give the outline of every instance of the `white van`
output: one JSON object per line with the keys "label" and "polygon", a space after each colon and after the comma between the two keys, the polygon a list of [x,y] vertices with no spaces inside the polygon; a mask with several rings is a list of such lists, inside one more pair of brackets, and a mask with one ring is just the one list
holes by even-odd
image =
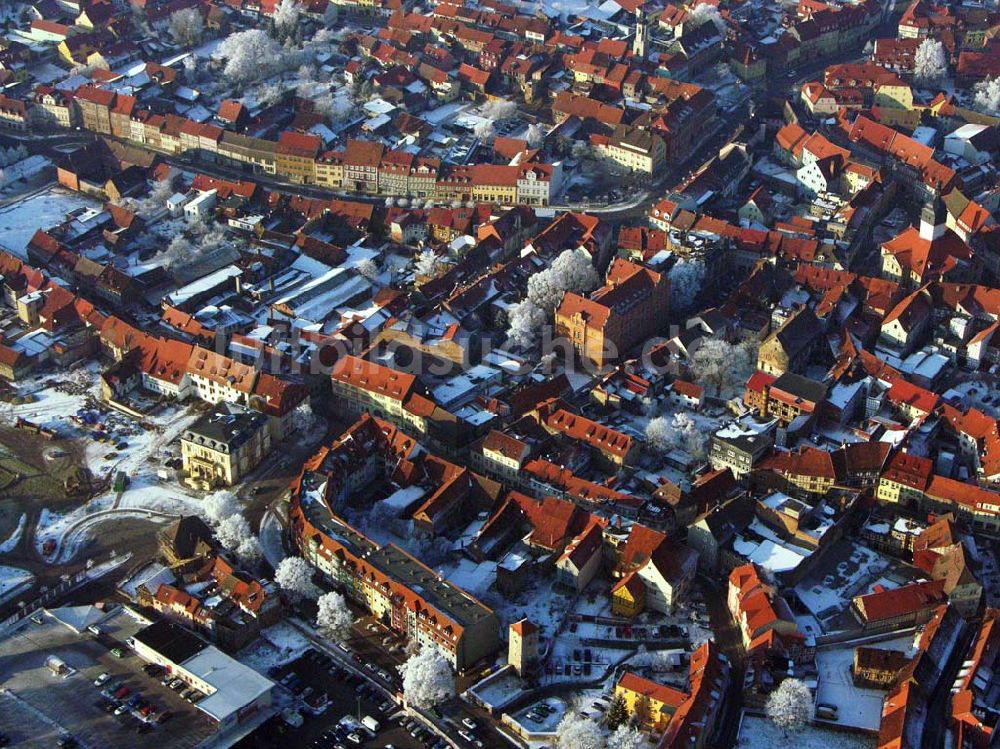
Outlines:
{"label": "white van", "polygon": [[380,728],[379,722],[372,717],[367,715],[361,721],[362,725],[372,731],[372,732],[377,734]]}

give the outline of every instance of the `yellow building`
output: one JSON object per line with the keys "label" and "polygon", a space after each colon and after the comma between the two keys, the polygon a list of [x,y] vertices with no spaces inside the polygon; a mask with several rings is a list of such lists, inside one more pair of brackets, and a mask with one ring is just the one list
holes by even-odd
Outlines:
{"label": "yellow building", "polygon": [[222,402],[186,430],[181,438],[182,458],[187,483],[207,490],[220,485],[231,486],[255,468],[270,452],[271,440],[267,415],[232,403]]}
{"label": "yellow building", "polygon": [[666,147],[662,138],[650,131],[619,125],[605,143],[597,144],[597,151],[604,157],[632,171],[650,175],[664,165],[666,154]]}
{"label": "yellow building", "polygon": [[645,587],[637,573],[632,572],[617,581],[611,592],[612,597],[611,606],[613,614],[631,618],[642,612],[645,607]]}
{"label": "yellow building", "polygon": [[674,714],[683,702],[688,698],[687,694],[679,690],[651,681],[631,672],[625,672],[615,687],[615,696],[622,698],[630,717],[635,716],[637,723],[644,729],[659,732],[665,730]]}

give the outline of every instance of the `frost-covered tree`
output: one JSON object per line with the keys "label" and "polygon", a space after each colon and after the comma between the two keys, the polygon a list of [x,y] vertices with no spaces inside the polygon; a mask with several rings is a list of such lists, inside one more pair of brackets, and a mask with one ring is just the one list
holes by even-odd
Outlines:
{"label": "frost-covered tree", "polygon": [[482,142],[486,144],[492,144],[496,137],[496,130],[493,120],[483,119],[476,123],[473,129],[474,135]]}
{"label": "frost-covered tree", "polygon": [[800,680],[792,678],[786,678],[768,698],[766,706],[767,715],[787,736],[790,731],[796,731],[808,723],[812,714],[812,696],[808,687]]}
{"label": "frost-covered tree", "polygon": [[530,148],[540,148],[544,143],[546,132],[544,127],[539,123],[532,123],[527,129],[525,136],[527,143]]}
{"label": "frost-covered tree", "polygon": [[232,550],[236,548],[245,537],[249,535],[253,535],[248,522],[242,515],[238,514],[232,514],[220,520],[215,529],[215,535],[224,548]]}
{"label": "frost-covered tree", "polygon": [[275,571],[274,580],[292,599],[315,598],[319,596],[319,591],[312,581],[312,567],[300,556],[291,556],[283,559]]}
{"label": "frost-covered tree", "polygon": [[512,346],[527,348],[533,344],[536,335],[548,320],[566,292],[584,293],[598,286],[599,278],[593,266],[589,252],[582,248],[564,250],[555,260],[549,268],[530,277],[528,282],[527,299],[512,306],[508,311],[508,340]]}
{"label": "frost-covered tree", "polygon": [[679,259],[669,271],[670,289],[670,303],[673,311],[685,311],[691,308],[701,289],[705,274],[705,265],[701,260],[693,259]]}
{"label": "frost-covered tree", "polygon": [[437,648],[424,646],[398,668],[403,680],[403,690],[406,702],[422,709],[428,709],[453,697],[455,693],[454,678],[449,664]]}
{"label": "frost-covered tree", "polygon": [[170,17],[169,24],[170,32],[176,42],[184,46],[193,46],[200,42],[204,33],[204,18],[197,8],[183,8],[173,13]]}
{"label": "frost-covered tree", "polygon": [[655,450],[665,452],[670,450],[676,445],[676,436],[669,420],[665,417],[661,416],[657,416],[649,421],[645,430],[645,436],[647,444]]}
{"label": "frost-covered tree", "polygon": [[205,518],[210,524],[215,525],[219,523],[227,517],[240,512],[240,507],[234,495],[229,490],[219,490],[207,496],[202,502],[202,512]]}
{"label": "frost-covered tree", "polygon": [[748,353],[746,347],[731,344],[721,339],[713,338],[702,341],[692,356],[689,364],[696,377],[715,386],[716,396],[720,396],[724,387],[730,386],[740,381],[748,367]]}
{"label": "frost-covered tree", "polygon": [[170,198],[174,191],[172,180],[166,179],[156,181],[148,194],[140,201],[136,204],[135,209],[136,213],[144,218],[148,218],[165,209],[166,202]]}
{"label": "frost-covered tree", "polygon": [[344,596],[336,592],[329,592],[321,595],[317,602],[318,611],[317,616],[317,625],[323,634],[330,639],[340,640],[349,636],[353,623],[353,617]]}
{"label": "frost-covered tree", "polygon": [[356,270],[361,276],[370,281],[375,281],[380,274],[380,270],[374,260],[370,258],[366,258],[357,263]]}
{"label": "frost-covered tree", "polygon": [[685,23],[692,28],[697,28],[707,22],[712,22],[720,32],[725,32],[726,28],[725,22],[722,18],[718,7],[704,2],[695,6],[688,15]]}
{"label": "frost-covered tree", "polygon": [[586,293],[598,286],[600,279],[593,265],[590,253],[584,248],[564,250],[553,262],[549,268],[529,277],[527,293],[528,299],[549,314],[559,305],[565,292]]}
{"label": "frost-covered tree", "polygon": [[191,241],[182,235],[176,235],[171,240],[165,249],[156,256],[156,260],[168,269],[173,269],[189,263],[195,258],[195,248]]}
{"label": "frost-covered tree", "polygon": [[480,108],[480,114],[483,118],[490,119],[494,121],[501,121],[513,118],[518,115],[518,108],[516,102],[506,99],[499,99],[489,101]]}
{"label": "frost-covered tree", "polygon": [[507,341],[512,348],[529,348],[534,342],[536,336],[548,318],[544,311],[527,299],[512,305],[508,310],[508,318]]}
{"label": "frost-covered tree", "polygon": [[281,0],[275,11],[273,18],[275,26],[277,29],[287,32],[293,30],[298,22],[300,14],[300,5],[294,0]]}
{"label": "frost-covered tree", "polygon": [[245,564],[254,564],[262,558],[262,550],[258,538],[253,532],[247,520],[240,514],[234,514],[223,519],[215,528],[215,535],[221,545],[236,555],[239,560]]}
{"label": "frost-covered tree", "polygon": [[441,260],[434,251],[430,249],[424,249],[417,257],[414,267],[414,271],[417,276],[430,277],[436,276]]}
{"label": "frost-covered tree", "polygon": [[561,749],[605,749],[606,741],[604,734],[600,726],[593,720],[585,717],[574,711],[566,714],[556,728],[557,740],[557,746]]}
{"label": "frost-covered tree", "polygon": [[922,83],[935,83],[947,77],[948,69],[947,59],[942,42],[931,38],[925,38],[918,47],[914,59],[914,75],[916,80]]}
{"label": "frost-covered tree", "polygon": [[241,85],[263,78],[281,65],[284,53],[280,45],[264,31],[260,29],[250,29],[231,33],[218,47],[213,55],[214,59],[225,60],[223,75],[233,83]]}
{"label": "frost-covered tree", "polygon": [[974,88],[974,107],[978,110],[991,115],[1000,116],[1000,75],[991,79],[988,78],[976,84]]}
{"label": "frost-covered tree", "polygon": [[182,65],[184,72],[185,80],[189,83],[193,83],[197,81],[199,77],[198,61],[198,57],[192,53],[183,58]]}
{"label": "frost-covered tree", "polygon": [[607,743],[607,749],[641,749],[649,745],[648,739],[645,734],[633,727],[621,725],[609,735]]}

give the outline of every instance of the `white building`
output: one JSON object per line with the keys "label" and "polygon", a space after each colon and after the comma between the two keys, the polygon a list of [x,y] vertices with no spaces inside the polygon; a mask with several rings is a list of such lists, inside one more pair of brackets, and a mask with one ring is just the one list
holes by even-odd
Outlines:
{"label": "white building", "polygon": [[128,643],[142,659],[162,667],[205,695],[194,706],[216,723],[221,733],[237,725],[248,721],[271,705],[274,682],[210,645],[178,625],[161,620],[137,632]]}

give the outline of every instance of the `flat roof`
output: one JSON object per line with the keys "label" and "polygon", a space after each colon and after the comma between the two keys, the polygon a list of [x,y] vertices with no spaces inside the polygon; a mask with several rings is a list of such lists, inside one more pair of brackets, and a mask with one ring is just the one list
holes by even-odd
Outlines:
{"label": "flat roof", "polygon": [[268,692],[274,687],[274,682],[225,654],[213,646],[208,646],[179,666],[184,670],[207,683],[216,690],[196,703],[196,707],[214,719],[221,722],[229,716]]}
{"label": "flat roof", "polygon": [[181,664],[209,646],[199,638],[182,627],[165,620],[160,620],[141,630],[134,635],[134,639],[147,646],[175,664]]}

